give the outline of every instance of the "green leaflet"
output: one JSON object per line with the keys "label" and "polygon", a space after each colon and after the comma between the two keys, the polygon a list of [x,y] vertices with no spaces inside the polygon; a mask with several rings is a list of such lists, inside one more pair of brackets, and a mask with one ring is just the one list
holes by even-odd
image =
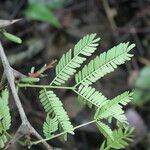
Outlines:
{"label": "green leaflet", "polygon": [[100,149],[100,150],[104,150],[105,148],[105,143],[106,145],[105,141],[104,141],[101,146]]}
{"label": "green leaflet", "polygon": [[146,89],[150,89],[150,79],[149,81],[150,73],[150,66],[144,66],[146,67],[142,68],[137,79],[136,80],[134,84],[134,88],[133,101],[132,101],[135,105],[139,105],[139,106],[144,104],[149,101],[150,101],[150,93],[149,91],[148,93]]}
{"label": "green leaflet", "polygon": [[[53,91],[48,91],[45,89],[44,89],[40,91],[40,95],[39,97],[42,104],[45,110],[49,115],[53,117],[54,116],[56,117],[59,124],[59,130],[63,132],[65,131],[67,133],[74,134],[73,130],[74,130],[69,118],[66,112],[63,107],[63,105],[61,101],[59,99],[55,94]],[[48,130],[52,130],[51,127],[52,126],[48,126],[51,128]]]}
{"label": "green leaflet", "polygon": [[86,59],[85,55],[86,56],[91,56],[91,54],[95,52],[96,48],[98,45],[98,43],[97,43],[100,39],[101,38],[96,38],[95,39],[96,35],[94,32],[93,34],[87,35],[82,38],[75,46],[73,50],[70,49],[66,54],[64,54],[58,63],[56,67],[56,76],[52,82],[51,81],[51,86],[52,84],[57,85],[61,85],[65,83],[72,75],[74,75],[77,70]]}
{"label": "green leaflet", "polygon": [[101,93],[97,91],[96,90],[96,89],[89,86],[86,86],[80,85],[77,91],[75,89],[75,91],[78,95],[78,99],[82,104],[86,105],[87,104],[91,109],[93,105],[94,106],[97,108],[100,108],[108,102],[107,98]]}
{"label": "green leaflet", "polygon": [[9,33],[5,31],[4,33],[3,31],[3,35],[9,40],[16,43],[21,44],[22,42],[22,40],[17,36]]}
{"label": "green leaflet", "polygon": [[100,148],[100,150],[106,150],[117,149],[121,149],[126,147],[130,144],[128,143],[134,141],[132,140],[133,136],[133,130],[135,129],[126,127],[125,129],[120,128],[116,130],[115,129],[112,133],[113,139],[111,138],[107,138],[107,140],[103,142]]}
{"label": "green leaflet", "polygon": [[45,4],[40,4],[37,2],[38,3],[29,4],[29,5],[25,11],[25,15],[29,18],[40,21],[48,22],[51,25],[58,28],[59,26],[60,28],[60,23],[57,17],[50,8],[47,8],[49,7]]}
{"label": "green leaflet", "polygon": [[9,130],[11,124],[11,120],[10,111],[8,106],[8,102],[9,94],[7,89],[6,89],[2,91],[0,99],[0,147],[2,148],[4,147],[6,142],[7,142],[6,131]]}
{"label": "green leaflet", "polygon": [[46,118],[46,122],[45,120],[43,127],[44,134],[46,138],[51,137],[58,129],[58,122],[57,117],[55,117],[51,118],[49,114],[48,114]]}
{"label": "green leaflet", "polygon": [[78,72],[75,76],[76,84],[76,86],[80,84],[81,83],[84,85],[90,85],[95,82],[102,77],[107,74],[113,71],[117,68],[117,66],[122,64],[125,63],[126,60],[130,60],[133,55],[128,53],[135,45],[136,44],[133,44],[129,45],[129,41],[128,43],[122,43],[101,54],[94,59],[89,62],[89,64],[85,65],[82,70]]}
{"label": "green leaflet", "polygon": [[6,141],[7,143],[7,138],[5,134],[1,134],[3,135],[0,135],[0,148],[4,148]]}
{"label": "green leaflet", "polygon": [[98,108],[95,114],[94,118],[97,119],[102,119],[106,118],[113,117],[118,120],[118,121],[122,123],[126,123],[127,125],[127,120],[124,114],[124,110],[123,112],[122,106],[124,106],[128,104],[131,100],[132,93],[126,92],[124,92],[124,93],[118,96],[111,100],[107,103],[101,108],[100,109]]}
{"label": "green leaflet", "polygon": [[21,78],[20,77],[19,82],[28,83],[39,82],[40,80],[40,78],[37,78],[27,77],[25,78]]}
{"label": "green leaflet", "polygon": [[97,121],[96,124],[101,133],[107,138],[113,139],[112,131],[110,127],[107,125],[99,121]]}

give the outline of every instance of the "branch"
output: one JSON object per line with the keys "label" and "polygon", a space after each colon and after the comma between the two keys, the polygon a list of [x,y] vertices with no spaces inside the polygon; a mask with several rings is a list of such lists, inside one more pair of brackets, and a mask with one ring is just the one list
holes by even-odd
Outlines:
{"label": "branch", "polygon": [[17,93],[16,90],[15,84],[14,81],[15,81],[14,74],[10,66],[5,54],[2,46],[1,41],[0,42],[0,55],[2,63],[4,70],[4,74],[6,77],[12,93],[15,103],[17,106],[22,122],[26,122],[27,120],[27,118],[24,111],[21,103]]}
{"label": "branch", "polygon": [[[22,123],[18,129],[15,135],[11,141],[8,144],[5,149],[7,149],[13,145],[11,144],[13,144],[23,136],[26,136],[32,134],[39,139],[43,139],[42,138],[38,133],[32,126],[28,120],[25,113],[18,95],[17,92],[15,85],[15,78],[18,74],[18,76],[23,76],[22,74],[17,71],[16,71],[13,69],[11,67],[5,54],[4,50],[2,46],[1,41],[0,42],[0,57],[2,61],[2,66],[3,64],[4,71],[1,83],[4,83],[5,80],[5,83],[7,79],[8,84],[10,87],[11,92],[16,105],[19,112]],[[51,150],[52,148],[49,144],[44,141],[43,144],[47,150]]]}
{"label": "branch", "polygon": [[0,28],[8,26],[17,22],[21,20],[22,19],[9,20],[1,20],[0,18]]}

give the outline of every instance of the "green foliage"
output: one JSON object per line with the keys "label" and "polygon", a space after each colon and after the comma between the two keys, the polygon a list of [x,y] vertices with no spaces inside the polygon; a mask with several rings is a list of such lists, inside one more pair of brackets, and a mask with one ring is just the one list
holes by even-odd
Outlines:
{"label": "green foliage", "polygon": [[67,4],[68,0],[53,0],[49,3],[49,7],[52,9],[57,9],[65,5],[66,2]]}
{"label": "green foliage", "polygon": [[105,140],[101,146],[100,150],[106,150],[117,149],[121,149],[126,147],[130,144],[127,144],[132,141],[133,135],[133,133],[132,135],[134,129],[132,128],[130,128],[126,127],[125,129],[119,128],[118,130],[114,130],[112,133],[113,139],[108,137],[106,141]]}
{"label": "green foliage", "polygon": [[78,72],[75,76],[76,82],[77,85],[81,83],[84,85],[89,85],[95,82],[102,77],[107,74],[113,71],[117,68],[117,66],[122,64],[125,63],[126,60],[130,60],[130,59],[133,55],[127,53],[136,45],[134,44],[129,45],[129,41],[128,43],[122,43],[117,46],[114,47],[106,52],[103,53],[99,56],[98,56],[94,59],[89,62],[89,64],[84,66],[82,70]]}
{"label": "green foliage", "polygon": [[56,76],[52,82],[51,85],[53,84],[56,85],[61,85],[65,83],[72,75],[74,75],[77,70],[77,68],[81,67],[81,64],[86,60],[86,56],[90,56],[95,52],[96,48],[98,45],[98,43],[97,42],[101,39],[99,38],[95,38],[96,36],[96,34],[91,34],[82,38],[75,46],[73,50],[70,49],[66,54],[64,54],[58,63],[58,65],[56,67]]}
{"label": "green foliage", "polygon": [[67,4],[68,0],[28,0],[28,2],[30,5],[33,4],[38,4],[36,3],[43,5],[47,5],[49,8],[54,9],[54,10],[59,8],[65,5],[66,2]]}
{"label": "green foliage", "polygon": [[4,147],[6,142],[7,142],[7,135],[6,137],[7,130],[9,130],[11,124],[11,120],[10,111],[8,106],[8,102],[9,94],[7,89],[6,89],[2,91],[0,99],[0,148],[3,148]]}
{"label": "green foliage", "polygon": [[142,105],[149,101],[150,101],[150,79],[149,81],[150,73],[150,66],[148,66],[144,67],[140,72],[140,75],[139,76],[135,82],[135,86],[133,98],[133,103],[137,105]]}
{"label": "green foliage", "polygon": [[46,22],[55,27],[60,27],[60,23],[58,19],[51,9],[45,4],[44,3],[40,3],[36,2],[37,3],[29,3],[29,4],[25,11],[25,15],[29,18],[40,21],[42,21]]}
{"label": "green foliage", "polygon": [[40,78],[37,78],[27,77],[25,78],[21,78],[20,77],[19,82],[28,83],[39,82],[40,80]]}
{"label": "green foliage", "polygon": [[53,91],[48,91],[45,89],[44,89],[40,91],[40,95],[39,97],[42,104],[46,112],[49,114],[50,118],[51,119],[47,118],[46,121],[48,123],[44,123],[45,126],[44,127],[43,126],[45,135],[49,135],[49,131],[47,134],[46,131],[48,131],[48,130],[53,132],[55,130],[50,128],[54,126],[50,126],[49,125],[50,129],[46,128],[46,124],[49,124],[52,120],[52,122],[56,121],[54,119],[54,117],[56,117],[59,125],[59,130],[62,132],[71,133],[69,134],[74,134],[73,130],[74,130],[72,125],[71,124],[70,120],[67,114],[62,105],[63,105],[61,101],[59,99],[55,94]]}
{"label": "green foliage", "polygon": [[101,93],[97,91],[96,90],[96,89],[89,86],[84,86],[81,84],[76,92],[78,95],[78,99],[81,103],[85,105],[86,103],[91,109],[93,105],[98,108],[100,108],[108,102],[106,97]]}
{"label": "green foliage", "polygon": [[5,31],[1,33],[9,40],[16,43],[21,44],[22,42],[22,40],[17,36],[12,34]]}
{"label": "green foliage", "polygon": [[101,133],[107,138],[109,138],[113,139],[112,131],[110,127],[102,122],[97,121],[96,124]]}
{"label": "green foliage", "polygon": [[[130,60],[133,55],[128,53],[135,45],[133,44],[129,45],[129,43],[122,43],[114,47],[107,52],[105,52],[98,56],[87,65],[86,65],[76,74],[77,71],[86,60],[87,57],[92,55],[96,50],[97,45],[100,38],[96,38],[96,34],[91,34],[82,38],[75,46],[73,50],[70,49],[67,53],[62,56],[56,67],[56,75],[48,87],[51,88],[67,88],[73,91],[78,95],[78,99],[83,105],[87,105],[92,109],[93,105],[96,110],[94,118],[91,122],[96,124],[101,133],[105,136],[106,140],[101,146],[101,150],[108,150],[112,148],[120,149],[128,145],[127,143],[131,140],[130,138],[131,130],[126,127],[124,131],[121,127],[128,124],[127,119],[124,113],[123,106],[125,106],[131,101],[132,97],[132,93],[126,92],[110,100],[103,95],[103,94],[92,87],[90,85],[108,73],[113,71],[119,65],[123,64],[126,60]],[[40,100],[44,108],[47,113],[47,117],[45,123],[44,121],[43,130],[45,135],[49,140],[57,136],[56,132],[61,132],[57,135],[64,135],[65,140],[68,133],[74,134],[73,130],[84,125],[80,125],[74,128],[71,124],[69,117],[63,107],[63,104],[52,90],[46,90],[43,85],[43,88],[40,92]],[[62,86],[72,75],[75,75],[76,84],[72,87],[64,87]],[[118,130],[112,130],[107,124],[107,122],[112,123],[112,118],[116,119]]]}
{"label": "green foliage", "polygon": [[58,122],[57,117],[51,118],[49,115],[49,113],[46,118],[46,122],[45,120],[43,127],[44,134],[46,138],[50,137],[54,135],[53,133],[55,133],[58,129]]}
{"label": "green foliage", "polygon": [[118,121],[122,123],[126,123],[127,125],[127,120],[125,115],[124,114],[124,110],[123,112],[122,106],[125,106],[126,105],[131,101],[132,97],[131,98],[132,94],[133,93],[125,92],[124,93],[107,102],[103,107],[97,109],[97,110],[94,117],[96,119],[102,119],[106,118],[113,117],[118,120]]}
{"label": "green foliage", "polygon": [[[117,149],[125,148],[132,139],[132,135],[133,129],[128,128],[122,129],[122,126],[128,125],[127,119],[124,113],[123,106],[125,106],[131,101],[132,97],[132,93],[126,92],[110,100],[90,85],[108,73],[112,72],[116,69],[118,65],[124,64],[126,60],[130,60],[133,55],[128,53],[135,45],[133,44],[129,45],[129,43],[122,43],[103,53],[99,56],[92,60],[86,65],[77,73],[77,69],[79,69],[83,63],[90,56],[96,51],[100,38],[97,38],[95,33],[85,36],[77,43],[73,49],[64,54],[58,63],[56,67],[56,76],[48,86],[37,85],[41,88],[39,98],[42,104],[47,115],[46,119],[43,125],[43,131],[47,141],[61,135],[67,140],[67,134],[74,134],[74,130],[78,128],[88,124],[95,123],[102,134],[105,136],[106,140],[102,144],[100,150],[108,150],[112,148]],[[83,105],[87,105],[92,109],[93,105],[96,111],[93,120],[90,122],[74,127],[73,126],[67,113],[63,107],[63,104],[57,96],[53,91],[53,89],[63,88],[71,90],[78,95],[78,99]],[[0,146],[2,149],[7,141],[7,131],[10,127],[11,122],[11,118],[8,105],[8,92],[6,88],[2,93],[0,99]],[[49,20],[49,23],[57,27],[59,26],[58,20],[55,17],[45,5],[37,4],[31,4],[29,8],[26,11],[26,15],[38,20],[47,21]],[[20,78],[21,86],[24,83],[30,87],[36,87],[35,82],[39,82],[39,78],[30,78]],[[148,83],[143,78],[147,78],[147,71],[141,73],[142,79],[140,78],[135,84],[141,88],[147,88]],[[61,86],[67,82],[73,74],[75,77],[76,84],[71,87],[63,87]],[[3,32],[4,35],[12,41],[20,43],[21,41],[16,37],[6,32]],[[112,118],[116,119],[117,123],[118,129],[112,130],[107,123],[112,123]],[[52,89],[48,90],[44,87],[50,88]],[[31,72],[34,73],[34,67]],[[37,142],[33,142],[32,144],[39,143]],[[39,70],[43,73],[44,71]]]}

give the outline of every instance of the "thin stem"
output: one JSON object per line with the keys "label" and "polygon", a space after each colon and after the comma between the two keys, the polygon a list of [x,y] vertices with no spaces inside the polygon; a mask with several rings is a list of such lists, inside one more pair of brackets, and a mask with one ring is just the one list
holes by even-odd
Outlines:
{"label": "thin stem", "polygon": [[92,120],[92,121],[79,125],[75,127],[74,126],[74,130],[75,130],[84,126],[86,126],[90,124],[94,123],[98,120]]}
{"label": "thin stem", "polygon": [[[42,142],[50,140],[65,134],[67,133],[67,131],[63,131],[65,132],[60,133],[45,139],[40,140],[33,142],[32,141],[32,145],[36,145]],[[79,125],[73,128],[75,130],[84,126],[86,126],[90,124],[94,123],[98,120],[92,120],[92,121]]]}
{"label": "thin stem", "polygon": [[12,136],[7,132],[4,133],[10,138],[12,138]]}
{"label": "thin stem", "polygon": [[110,23],[112,30],[114,31],[117,27],[116,23],[115,23],[113,10],[110,8],[109,3],[107,0],[103,0],[102,3],[107,16],[108,20]]}
{"label": "thin stem", "polygon": [[69,87],[57,86],[43,85],[39,85],[25,84],[18,84],[18,87],[25,87],[38,88],[45,88],[58,89],[69,89],[74,90],[74,87]]}
{"label": "thin stem", "polygon": [[[17,141],[20,145],[25,146],[26,145],[25,142],[24,142],[20,140]],[[7,132],[4,133],[11,139],[14,138]]]}

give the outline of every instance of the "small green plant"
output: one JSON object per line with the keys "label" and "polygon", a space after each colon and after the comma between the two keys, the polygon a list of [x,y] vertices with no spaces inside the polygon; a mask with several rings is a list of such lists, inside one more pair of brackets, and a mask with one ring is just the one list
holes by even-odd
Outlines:
{"label": "small green plant", "polygon": [[[132,135],[133,129],[128,127],[127,119],[124,113],[123,106],[126,106],[132,99],[132,93],[128,92],[128,91],[123,93],[112,99],[109,99],[96,89],[92,87],[93,82],[94,83],[105,75],[113,71],[120,65],[131,59],[133,55],[128,53],[136,44],[122,43],[101,54],[97,56],[87,64],[82,67],[81,65],[86,61],[87,57],[90,57],[97,49],[98,43],[101,38],[97,38],[95,33],[86,36],[81,39],[75,46],[75,47],[64,54],[58,63],[56,67],[56,75],[49,85],[40,85],[36,84],[39,80],[39,78],[34,78],[32,75],[28,78],[23,78],[19,80],[17,86],[20,88],[26,87],[35,88],[42,88],[39,92],[39,98],[42,105],[44,109],[47,114],[46,119],[43,125],[43,132],[45,136],[45,139],[30,142],[30,146],[38,144],[44,141],[50,140],[59,136],[63,136],[64,140],[67,140],[67,134],[74,134],[74,130],[90,124],[95,123],[100,131],[106,139],[102,144],[100,150],[120,149],[126,147],[132,139]],[[55,93],[54,89],[67,89],[73,91],[78,97],[78,101],[83,105],[95,110],[94,118],[91,121],[74,127],[71,122],[69,117],[66,112],[61,101]],[[74,85],[68,87],[63,85],[72,77],[70,76],[75,76],[75,81]],[[111,129],[108,124],[112,122],[112,118],[116,120],[116,129]],[[4,146],[0,143],[1,147]]]}
{"label": "small green plant", "polygon": [[150,73],[150,66],[146,66],[142,69],[141,70],[138,77],[135,82],[134,87],[135,85],[134,92],[133,98],[134,98],[132,102],[136,105],[139,105],[140,106],[144,104],[149,101],[150,101],[150,79],[149,81]]}
{"label": "small green plant", "polygon": [[25,10],[25,15],[26,17],[34,20],[46,22],[53,26],[58,28],[60,27],[60,23],[58,18],[57,17],[54,13],[55,10],[61,7],[65,4],[66,0],[53,0],[49,1],[45,0],[47,1],[39,0],[28,0],[28,5],[26,9]]}
{"label": "small green plant", "polygon": [[15,43],[21,44],[22,42],[21,38],[19,38],[19,37],[8,32],[4,30],[0,30],[0,34],[6,38],[7,39]]}

